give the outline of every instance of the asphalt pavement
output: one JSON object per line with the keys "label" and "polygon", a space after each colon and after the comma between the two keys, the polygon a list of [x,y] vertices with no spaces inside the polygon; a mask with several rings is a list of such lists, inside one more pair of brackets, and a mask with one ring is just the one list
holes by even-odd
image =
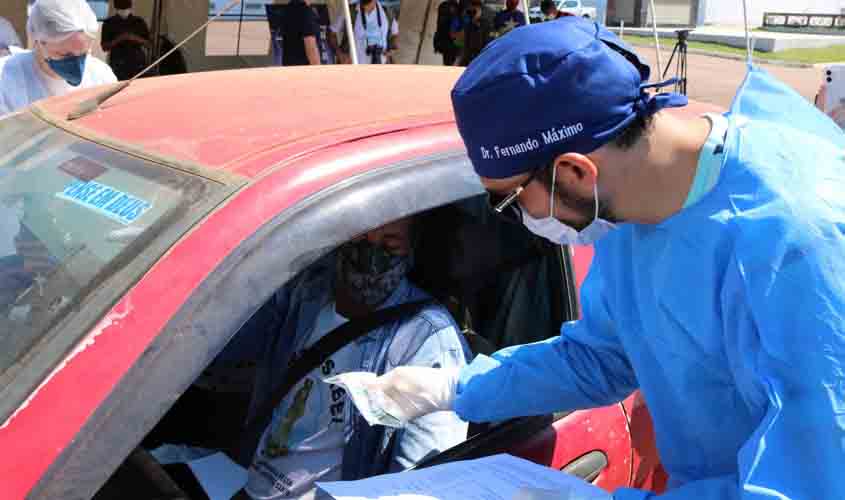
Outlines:
{"label": "asphalt pavement", "polygon": [[[687,54],[688,71],[688,96],[692,99],[713,104],[727,108],[747,71],[745,61],[695,54]],[[759,65],[774,76],[792,87],[806,98],[812,100],[818,89],[821,79],[822,69],[768,64]],[[656,70],[656,56],[653,48],[635,47],[638,53],[647,60],[654,73]],[[662,59],[664,66],[668,62],[671,52],[663,50]],[[675,62],[666,77],[673,76]]]}

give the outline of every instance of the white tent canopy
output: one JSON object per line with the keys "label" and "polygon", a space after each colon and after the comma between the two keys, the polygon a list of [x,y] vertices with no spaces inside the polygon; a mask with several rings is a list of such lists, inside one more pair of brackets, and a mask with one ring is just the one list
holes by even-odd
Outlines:
{"label": "white tent canopy", "polygon": [[[238,47],[251,44],[252,51],[230,50],[221,55],[213,50],[213,41],[208,40],[205,33],[200,34],[186,44],[183,50],[190,71],[197,71],[264,66],[271,64],[269,41],[269,30],[264,20],[251,19],[248,32],[230,21],[219,21],[209,27],[210,33],[231,31],[231,37],[241,37],[237,41]],[[442,0],[401,0],[400,47],[397,62],[407,64],[440,64],[441,60],[433,51],[433,38],[436,27],[437,8]],[[134,0],[134,12],[145,19],[153,30],[168,36],[172,42],[178,43],[209,19],[209,0]],[[28,0],[3,0],[0,4],[0,14],[11,22],[24,40]],[[347,15],[347,31],[351,30],[351,24],[346,6],[346,0],[311,0],[311,4],[326,4],[332,18],[342,13]],[[111,8],[111,1],[97,0],[97,10],[102,14]],[[528,12],[528,0],[521,0],[522,11]],[[241,6],[235,6],[229,13],[237,16]],[[97,47],[94,55],[104,57]],[[213,3],[221,6],[229,2],[219,1]],[[244,4],[253,10],[254,4]],[[288,0],[276,0],[277,4]]]}

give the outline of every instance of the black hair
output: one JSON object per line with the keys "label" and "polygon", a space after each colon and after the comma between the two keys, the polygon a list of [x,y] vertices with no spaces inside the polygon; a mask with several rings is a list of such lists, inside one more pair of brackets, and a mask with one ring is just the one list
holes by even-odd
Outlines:
{"label": "black hair", "polygon": [[[610,144],[622,150],[629,150],[641,139],[647,135],[652,124],[653,120],[653,115],[644,116],[639,114],[633,122],[614,139]],[[536,177],[544,186],[550,187],[552,183],[552,170],[556,161],[556,156],[546,164],[536,167],[537,172]]]}
{"label": "black hair", "polygon": [[632,148],[639,140],[647,135],[651,127],[653,119],[653,115],[638,115],[632,123],[619,135],[610,144],[622,150],[627,150]]}
{"label": "black hair", "polygon": [[553,8],[557,10],[556,4],[555,4],[554,0],[543,0],[541,4],[541,12],[543,12],[544,13]]}

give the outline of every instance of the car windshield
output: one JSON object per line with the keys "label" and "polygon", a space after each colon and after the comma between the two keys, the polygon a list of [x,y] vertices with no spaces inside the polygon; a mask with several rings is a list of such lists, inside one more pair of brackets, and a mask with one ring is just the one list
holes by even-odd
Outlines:
{"label": "car windshield", "polygon": [[[67,341],[77,341],[148,267],[139,265],[139,260],[154,261],[178,236],[171,228],[183,224],[187,208],[210,195],[218,184],[138,159],[81,139],[49,125],[29,113],[0,120],[0,389],[9,384],[14,367],[30,356],[40,342],[48,341],[50,331],[60,331],[60,337],[72,337]],[[88,317],[86,325],[67,326],[80,316]]]}
{"label": "car windshield", "polygon": [[578,6],[578,1],[576,0],[565,1],[562,7],[563,8],[577,8]]}

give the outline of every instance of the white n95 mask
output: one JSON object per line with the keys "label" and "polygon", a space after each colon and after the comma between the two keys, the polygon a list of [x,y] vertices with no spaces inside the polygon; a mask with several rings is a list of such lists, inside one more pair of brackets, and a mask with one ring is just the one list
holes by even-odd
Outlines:
{"label": "white n95 mask", "polygon": [[580,232],[560,221],[553,216],[554,212],[556,177],[557,168],[553,167],[551,192],[550,197],[550,216],[540,219],[533,218],[520,204],[523,223],[529,231],[554,243],[564,245],[591,245],[615,228],[615,224],[598,217],[599,207],[597,183],[594,187],[595,210],[593,221]]}

